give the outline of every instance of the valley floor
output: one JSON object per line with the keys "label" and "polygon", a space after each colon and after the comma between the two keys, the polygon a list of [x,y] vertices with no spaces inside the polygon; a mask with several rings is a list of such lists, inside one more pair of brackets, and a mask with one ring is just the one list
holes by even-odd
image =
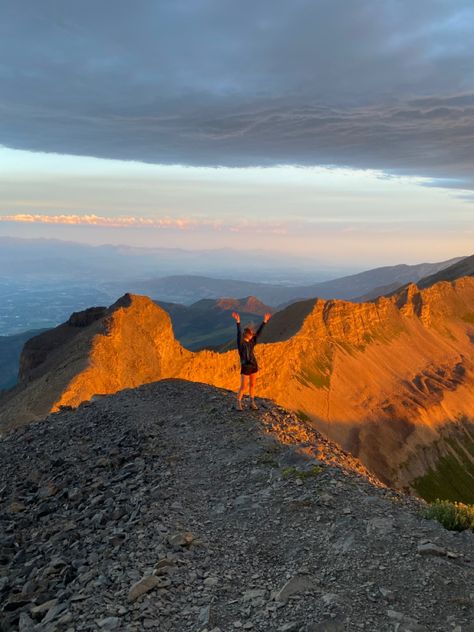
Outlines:
{"label": "valley floor", "polygon": [[42,631],[143,630],[177,631],[334,632],[365,630],[369,632],[474,632],[474,533],[454,533],[420,516],[421,504],[382,486],[357,462],[294,415],[264,399],[259,412],[233,410],[234,395],[227,391],[179,380],[167,380],[94,400],[73,411],[64,411],[7,435],[0,443],[0,630]]}

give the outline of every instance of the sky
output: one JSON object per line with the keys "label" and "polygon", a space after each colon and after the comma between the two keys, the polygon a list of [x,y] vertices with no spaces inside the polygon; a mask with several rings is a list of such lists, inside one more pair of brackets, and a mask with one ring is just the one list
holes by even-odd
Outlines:
{"label": "sky", "polygon": [[56,237],[86,242],[199,248],[261,249],[313,257],[331,264],[369,265],[442,260],[474,251],[474,4],[460,0],[280,0],[231,2],[227,0],[114,0],[67,2],[60,0],[3,0],[0,27],[0,235]]}

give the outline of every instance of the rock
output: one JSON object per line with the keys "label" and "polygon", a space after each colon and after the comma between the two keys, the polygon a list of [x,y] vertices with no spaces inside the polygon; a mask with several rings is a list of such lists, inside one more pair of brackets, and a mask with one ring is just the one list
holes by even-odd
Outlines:
{"label": "rock", "polygon": [[288,600],[291,595],[301,594],[314,589],[314,580],[310,576],[301,574],[302,575],[296,575],[289,579],[279,591],[275,594],[275,600],[283,602]]}
{"label": "rock", "polygon": [[65,604],[59,603],[50,608],[41,622],[43,625],[50,622],[55,620],[60,616],[64,616],[64,612],[67,608]]}
{"label": "rock", "polygon": [[58,599],[53,599],[48,601],[47,601],[37,606],[32,607],[31,612],[34,618],[35,617],[40,616],[52,608],[58,603]]}
{"label": "rock", "polygon": [[20,615],[18,626],[18,631],[21,632],[32,632],[35,626],[34,622],[29,616],[26,612],[21,612]]}
{"label": "rock", "polygon": [[422,555],[428,555],[443,556],[447,555],[447,551],[445,548],[437,546],[437,545],[431,542],[423,542],[417,546],[417,552]]}
{"label": "rock", "polygon": [[199,612],[198,621],[201,625],[208,626],[212,626],[215,622],[215,617],[210,604],[209,604],[201,608]]}
{"label": "rock", "polygon": [[119,617],[115,617],[111,616],[97,621],[98,626],[103,630],[107,631],[112,630],[116,630],[121,624],[121,620]]}
{"label": "rock", "polygon": [[382,535],[386,535],[390,533],[394,530],[394,524],[393,519],[381,517],[374,517],[367,521],[366,530],[368,535],[378,534]]}
{"label": "rock", "polygon": [[219,580],[215,577],[208,577],[204,579],[204,582],[203,582],[206,587],[212,587],[217,585]]}
{"label": "rock", "polygon": [[266,590],[264,589],[252,589],[245,592],[244,593],[242,599],[245,602],[252,601],[264,598],[266,594]]}
{"label": "rock", "polygon": [[128,601],[133,602],[137,600],[140,596],[150,591],[154,588],[158,586],[162,583],[160,579],[154,575],[149,575],[144,577],[131,586],[128,595]]}
{"label": "rock", "polygon": [[168,537],[168,541],[171,546],[178,547],[187,547],[191,545],[194,540],[194,535],[190,532],[181,532],[172,535]]}

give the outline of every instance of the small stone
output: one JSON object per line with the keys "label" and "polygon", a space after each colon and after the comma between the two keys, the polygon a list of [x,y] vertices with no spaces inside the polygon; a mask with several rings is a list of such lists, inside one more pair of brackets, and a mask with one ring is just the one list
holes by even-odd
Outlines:
{"label": "small stone", "polygon": [[97,623],[100,628],[107,631],[116,629],[120,626],[121,622],[121,618],[111,616],[100,620]]}
{"label": "small stone", "polygon": [[392,519],[388,518],[375,517],[367,521],[366,530],[368,535],[371,535],[375,533],[384,535],[391,533],[394,529],[394,523]]}
{"label": "small stone", "polygon": [[154,588],[162,583],[160,579],[154,575],[149,575],[144,577],[132,585],[128,594],[128,601],[133,602],[137,600],[140,596],[150,591]]}
{"label": "small stone", "polygon": [[32,620],[26,612],[21,612],[20,615],[18,626],[18,631],[21,632],[30,632],[34,629],[35,625],[34,621]]}
{"label": "small stone", "polygon": [[45,602],[37,606],[35,606],[31,609],[31,613],[35,619],[37,615],[42,615],[56,605],[58,601],[57,599],[53,599]]}
{"label": "small stone", "polygon": [[247,591],[243,594],[243,598],[242,598],[244,602],[252,601],[258,599],[260,599],[264,597],[266,593],[266,589],[253,589]]}
{"label": "small stone", "polygon": [[174,562],[172,560],[165,558],[164,558],[160,560],[155,565],[155,569],[153,573],[153,574],[158,575],[162,575],[168,572],[168,571],[170,567],[174,566]]}
{"label": "small stone", "polygon": [[417,552],[422,555],[426,555],[443,556],[447,555],[447,552],[445,548],[437,546],[437,545],[431,542],[424,542],[419,544],[417,548]]}
{"label": "small stone", "polygon": [[314,588],[314,580],[310,576],[304,575],[296,575],[288,580],[280,590],[276,593],[275,598],[276,601],[286,601],[291,595],[303,593]]}
{"label": "small stone", "polygon": [[174,534],[168,537],[168,541],[171,546],[176,546],[187,547],[191,545],[194,540],[194,535],[190,532],[182,532]]}
{"label": "small stone", "polygon": [[66,605],[59,603],[49,609],[44,618],[41,622],[43,625],[56,619],[63,614],[66,609]]}
{"label": "small stone", "polygon": [[212,587],[218,584],[218,579],[214,577],[208,577],[204,579],[204,585],[208,587]]}

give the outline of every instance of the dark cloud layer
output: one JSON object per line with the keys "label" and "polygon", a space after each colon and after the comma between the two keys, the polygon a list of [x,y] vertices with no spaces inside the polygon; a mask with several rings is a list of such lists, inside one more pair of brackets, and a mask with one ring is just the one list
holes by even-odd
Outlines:
{"label": "dark cloud layer", "polygon": [[474,148],[474,6],[471,0],[285,0],[250,1],[206,0],[84,0],[74,3],[61,0],[3,0],[0,28],[0,144],[16,148],[171,164],[243,166],[285,164],[350,166],[442,178],[444,185],[473,189]]}

